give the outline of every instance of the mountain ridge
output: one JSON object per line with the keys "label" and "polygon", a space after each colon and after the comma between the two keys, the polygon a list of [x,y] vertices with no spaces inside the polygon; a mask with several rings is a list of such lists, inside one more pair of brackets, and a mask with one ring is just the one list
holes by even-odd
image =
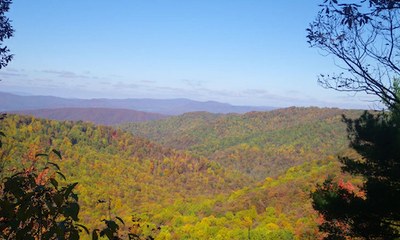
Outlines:
{"label": "mountain ridge", "polygon": [[10,93],[0,92],[0,111],[6,112],[11,111],[46,109],[65,108],[103,108],[126,109],[163,114],[166,115],[178,115],[189,112],[201,111],[205,111],[213,113],[243,113],[253,111],[265,111],[275,109],[274,107],[244,106],[237,106],[226,103],[222,103],[214,101],[204,101],[204,102],[181,98],[171,99],[155,99],[143,98],[113,99],[99,98],[89,99],[63,98],[51,96],[22,96]]}
{"label": "mountain ridge", "polygon": [[362,111],[356,110],[345,110],[334,108],[321,108],[311,107],[307,108],[291,107],[292,108],[281,109],[265,112],[251,112],[243,114],[215,114],[202,112],[190,113],[149,122],[125,124],[118,126],[124,130],[166,146],[176,149],[186,150],[214,161],[229,169],[234,169],[256,180],[260,180],[269,175],[280,174],[286,170],[288,166],[292,166],[337,153],[347,148],[348,142],[346,131],[346,126],[342,121],[343,113],[348,117],[355,118],[361,115]]}
{"label": "mountain ridge", "polygon": [[24,115],[31,115],[40,118],[63,121],[69,120],[70,121],[78,121],[91,122],[98,125],[104,125],[111,126],[131,122],[139,122],[157,120],[169,117],[166,115],[161,114],[139,111],[128,109],[97,108],[58,108],[54,109],[45,109],[29,110],[13,111],[9,113]]}

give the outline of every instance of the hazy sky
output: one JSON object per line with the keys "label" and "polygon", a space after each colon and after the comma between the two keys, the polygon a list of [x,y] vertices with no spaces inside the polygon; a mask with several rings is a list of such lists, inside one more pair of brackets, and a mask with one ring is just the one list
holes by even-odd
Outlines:
{"label": "hazy sky", "polygon": [[306,41],[306,29],[317,13],[319,1],[215,0],[63,0],[15,0],[8,15],[12,19],[16,36],[6,42],[16,56],[6,69],[0,71],[0,91],[28,94],[86,98],[188,98],[201,101],[214,100],[238,105],[293,106],[305,106],[358,107],[371,108],[374,104],[361,95],[355,96],[324,89],[317,84],[317,74],[338,71],[331,56],[325,57],[316,49],[310,49]]}

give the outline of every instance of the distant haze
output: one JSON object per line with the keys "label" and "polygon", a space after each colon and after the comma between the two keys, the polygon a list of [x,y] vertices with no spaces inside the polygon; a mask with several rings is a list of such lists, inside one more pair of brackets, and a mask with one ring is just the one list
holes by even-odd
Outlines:
{"label": "distant haze", "polygon": [[189,112],[204,111],[212,113],[243,113],[253,111],[266,111],[274,109],[274,107],[268,106],[263,107],[247,106],[238,106],[212,101],[203,102],[186,99],[166,99],[162,100],[158,99],[71,99],[47,96],[23,96],[7,93],[0,93],[0,110],[4,112],[12,112],[26,110],[35,110],[69,108],[99,108],[120,109],[124,109],[169,115],[177,115]]}
{"label": "distant haze", "polygon": [[14,113],[24,115],[31,115],[40,118],[56,120],[62,120],[79,121],[90,122],[101,125],[107,125],[111,126],[126,123],[139,122],[163,119],[169,116],[156,113],[151,113],[126,109],[98,108],[57,108],[55,109],[48,109],[26,110],[11,112]]}
{"label": "distant haze", "polygon": [[353,108],[372,108],[377,98],[361,93],[356,95],[324,89],[317,84],[318,75],[342,72],[331,56],[327,57],[316,49],[311,49],[306,39],[306,29],[313,20],[320,9],[318,5],[321,1],[240,1],[222,0],[180,1],[176,0],[160,1],[142,1],[122,0],[114,2],[108,1],[64,1],[42,0],[38,1],[14,1],[8,14],[16,31],[15,36],[5,43],[15,56],[8,66],[0,71],[0,91],[36,95],[50,95],[68,98],[140,98],[163,99],[182,98],[203,101],[211,100],[235,105],[289,107],[294,106],[307,106]]}

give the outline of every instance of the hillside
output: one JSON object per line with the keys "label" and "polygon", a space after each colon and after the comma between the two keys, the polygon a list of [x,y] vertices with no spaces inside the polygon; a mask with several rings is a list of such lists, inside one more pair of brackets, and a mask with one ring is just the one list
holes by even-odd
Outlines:
{"label": "hillside", "polygon": [[62,122],[37,119],[15,115],[10,115],[1,122],[1,129],[7,136],[3,141],[3,146],[0,150],[0,156],[6,170],[30,165],[31,161],[35,161],[34,154],[46,152],[51,148],[60,149],[64,159],[58,163],[66,174],[70,182],[75,181],[79,182],[78,190],[83,210],[82,218],[91,225],[95,225],[95,219],[101,219],[102,210],[100,206],[95,205],[98,199],[115,199],[114,213],[126,219],[134,212],[144,208],[161,207],[169,205],[175,199],[184,197],[185,198],[209,197],[243,187],[249,181],[237,174],[226,172],[223,168],[204,158],[191,156],[189,153],[166,148],[144,139],[135,137],[130,134],[107,127],[101,126],[97,127],[90,123]]}
{"label": "hillside", "polygon": [[350,110],[311,108],[288,108],[265,112],[252,112],[244,114],[236,114],[220,115],[203,112],[191,113],[151,122],[126,124],[121,126],[122,129],[129,131],[136,135],[150,139],[163,145],[178,149],[186,149],[197,155],[209,158],[227,168],[236,170],[256,180],[260,180],[270,176],[276,176],[286,171],[289,167],[339,153],[347,147],[346,126],[341,122],[342,114],[352,117],[360,115],[362,111]]}
{"label": "hillside", "polygon": [[59,108],[57,109],[49,109],[27,110],[18,111],[13,113],[25,115],[31,115],[36,117],[41,118],[56,120],[63,120],[78,121],[91,122],[100,125],[108,125],[108,126],[126,123],[131,122],[139,122],[162,119],[168,117],[165,115],[154,113],[144,112],[127,109],[94,108]]}
{"label": "hillside", "polygon": [[5,112],[28,110],[66,108],[102,108],[125,109],[170,115],[177,115],[189,112],[200,111],[205,111],[213,113],[243,113],[251,111],[264,111],[274,109],[271,107],[237,106],[230,105],[230,104],[211,101],[202,102],[186,99],[111,99],[71,99],[48,96],[21,96],[9,93],[0,92],[0,111]]}
{"label": "hillside", "polygon": [[[110,213],[121,217],[127,224],[133,215],[139,217],[149,229],[160,226],[156,239],[246,239],[250,234],[252,239],[317,239],[319,235],[317,227],[318,216],[312,208],[309,196],[310,192],[329,175],[336,175],[339,180],[347,181],[350,177],[341,175],[339,164],[335,157],[338,152],[346,150],[346,134],[339,114],[358,115],[358,111],[345,111],[337,109],[292,108],[269,112],[254,112],[246,114],[227,114],[192,113],[147,123],[130,125],[151,133],[158,143],[121,130],[80,122],[46,120],[16,115],[10,115],[2,121],[0,130],[7,134],[0,149],[1,163],[5,170],[3,176],[12,174],[14,168],[29,167],[33,161],[43,161],[34,157],[36,153],[46,152],[53,148],[60,149],[64,160],[57,161],[70,183],[77,181],[82,223],[93,229],[101,224],[100,220],[107,217],[107,205],[97,203],[101,200],[112,201]],[[170,146],[184,144],[177,151]]]}

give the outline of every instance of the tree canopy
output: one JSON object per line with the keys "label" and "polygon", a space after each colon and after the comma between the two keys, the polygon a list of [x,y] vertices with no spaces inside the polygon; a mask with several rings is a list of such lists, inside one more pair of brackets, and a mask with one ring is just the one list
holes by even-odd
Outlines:
{"label": "tree canopy", "polygon": [[342,170],[357,176],[361,176],[364,180],[363,184],[357,187],[343,182],[336,183],[330,178],[312,194],[314,208],[321,213],[325,221],[321,226],[321,230],[328,233],[327,239],[334,239],[345,236],[353,237],[362,237],[366,239],[395,239],[400,237],[399,227],[400,219],[400,207],[399,203],[400,197],[400,151],[398,147],[400,143],[399,119],[385,114],[372,114],[367,112],[357,120],[343,119],[348,125],[349,137],[351,141],[351,146],[361,156],[357,157],[341,157],[340,160],[343,165]]}
{"label": "tree canopy", "polygon": [[326,233],[325,239],[346,239],[350,238],[375,239],[396,239],[400,237],[400,169],[400,90],[399,85],[400,65],[400,2],[392,0],[365,0],[342,3],[336,0],[325,0],[317,17],[311,24],[307,35],[310,45],[321,49],[337,57],[340,61],[339,67],[345,71],[338,74],[328,75],[321,74],[319,81],[324,87],[342,91],[365,92],[376,96],[386,105],[387,110],[377,113],[366,112],[359,118],[355,120],[343,117],[343,121],[347,124],[347,129],[350,146],[357,153],[350,156],[339,157],[342,164],[342,171],[362,178],[362,184],[356,186],[348,182],[338,181],[330,177],[312,193],[313,207],[319,212],[323,219],[319,229]]}
{"label": "tree canopy", "polygon": [[[65,178],[63,174],[60,172],[57,164],[49,161],[50,157],[48,154],[38,154],[37,157],[44,156],[47,160],[42,168],[38,167],[38,161],[36,160],[27,168],[14,174],[10,177],[5,178],[3,183],[0,188],[2,195],[0,198],[0,235],[2,239],[54,239],[55,236],[68,239],[79,239],[79,232],[83,229],[88,230],[83,225],[77,224],[79,211],[78,197],[73,191],[77,183],[68,184],[64,186],[59,186],[59,181],[55,180],[57,174]],[[61,158],[60,152],[53,150],[53,152]]]}
{"label": "tree canopy", "polygon": [[13,36],[14,30],[12,26],[11,27],[11,22],[9,18],[4,14],[9,11],[10,5],[12,2],[12,0],[0,0],[0,69],[1,69],[7,66],[10,61],[12,60],[13,56],[10,52],[10,51],[7,46],[4,46],[4,40],[9,38]]}

